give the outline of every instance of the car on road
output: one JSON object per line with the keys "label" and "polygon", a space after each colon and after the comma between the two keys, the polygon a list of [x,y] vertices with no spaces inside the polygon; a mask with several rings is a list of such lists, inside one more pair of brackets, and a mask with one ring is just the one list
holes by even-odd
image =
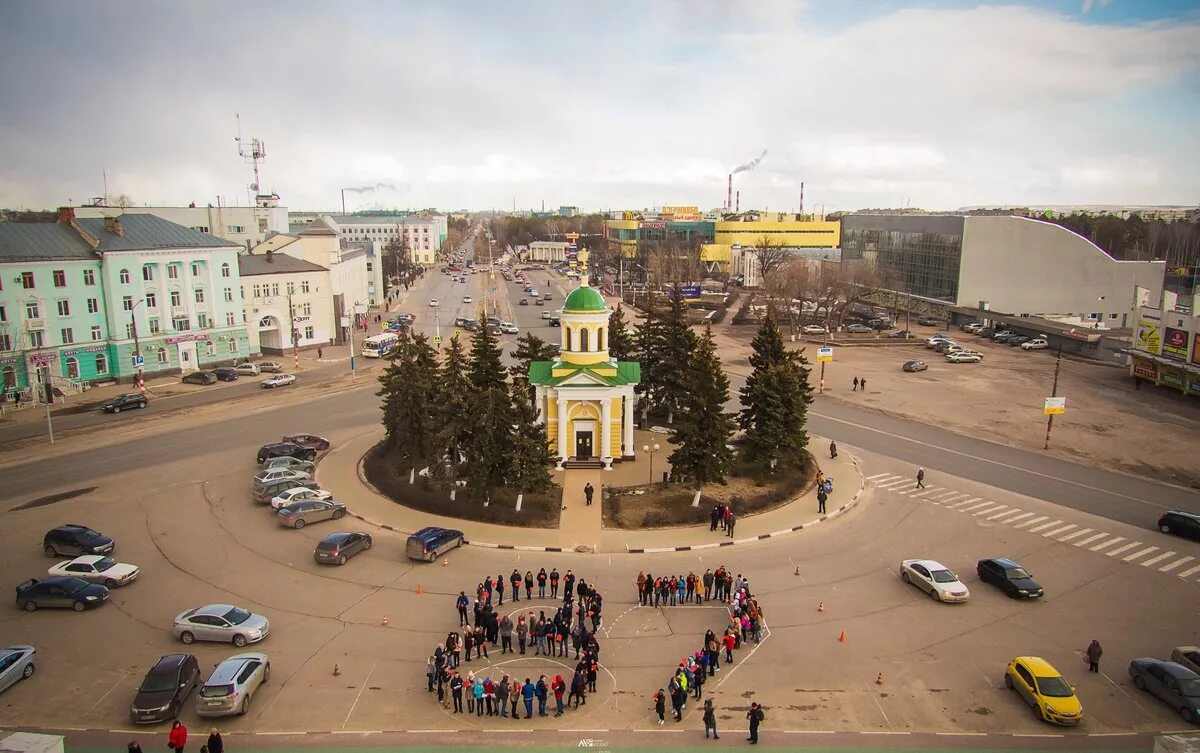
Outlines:
{"label": "car on road", "polygon": [[232,382],[238,379],[238,372],[235,368],[229,367],[217,367],[211,371],[220,381]]}
{"label": "car on road", "polygon": [[316,449],[285,441],[275,443],[270,443],[260,447],[256,456],[260,465],[267,459],[283,456],[288,456],[311,461],[315,459]]}
{"label": "car on road", "polygon": [[524,297],[519,300],[518,305],[525,306],[529,306],[529,299]]}
{"label": "car on road", "polygon": [[316,489],[320,488],[317,482],[312,479],[289,479],[256,486],[251,494],[252,501],[262,504],[268,504],[270,500],[289,489],[301,487]]}
{"label": "car on road", "polygon": [[1186,667],[1196,673],[1200,674],[1200,647],[1194,646],[1182,646],[1174,648],[1171,655],[1171,660]]}
{"label": "car on road", "polygon": [[1150,692],[1178,712],[1184,721],[1194,724],[1200,723],[1200,675],[1180,663],[1152,658],[1140,658],[1132,660],[1128,670],[1133,683],[1138,689]]}
{"label": "car on road", "polygon": [[825,326],[819,325],[805,325],[802,329],[802,333],[808,335],[821,335],[828,334],[828,330]]}
{"label": "car on road", "polygon": [[979,363],[982,359],[979,355],[965,351],[949,352],[945,356],[946,361],[953,363]]}
{"label": "car on road", "polygon": [[293,480],[306,480],[311,478],[310,474],[305,472],[288,469],[275,468],[269,470],[261,471],[254,476],[253,480],[256,486],[268,484],[276,481]]}
{"label": "car on road", "polygon": [[115,548],[114,540],[86,526],[75,524],[64,524],[48,531],[43,538],[43,551],[50,557],[77,556],[88,554],[103,555],[111,554]]}
{"label": "car on road", "polygon": [[181,380],[183,383],[203,385],[210,385],[219,381],[217,376],[213,372],[205,371],[196,371],[183,376]]}
{"label": "car on road", "polygon": [[0,649],[0,692],[4,691],[19,681],[30,677],[36,672],[36,650],[33,646],[25,645],[13,645]]}
{"label": "car on road", "polygon": [[285,490],[275,497],[271,499],[270,505],[273,509],[278,510],[287,505],[304,500],[311,499],[332,499],[332,493],[327,490],[321,489],[315,489],[307,487],[295,487],[291,489]]}
{"label": "car on road", "polygon": [[1024,350],[1028,350],[1045,349],[1049,347],[1048,341],[1043,338],[1037,337],[1039,338],[1034,338],[1020,344],[1020,347]]}
{"label": "car on road", "polygon": [[260,383],[262,388],[267,389],[274,389],[283,386],[291,385],[296,383],[297,379],[295,375],[283,373],[278,373],[264,380]]}
{"label": "car on road", "polygon": [[71,608],[78,612],[99,606],[109,598],[109,590],[104,586],[89,583],[80,578],[70,577],[56,577],[44,580],[30,579],[16,587],[16,601],[18,606],[27,611],[34,611],[40,608]]}
{"label": "car on road", "polygon": [[545,320],[549,320],[552,315],[549,311],[544,310],[540,315],[541,319]]}
{"label": "car on road", "polygon": [[869,334],[875,332],[872,328],[866,325],[857,323],[854,323],[846,326],[846,332],[854,334]]}
{"label": "car on road", "polygon": [[199,717],[215,717],[237,715],[244,715],[249,709],[252,697],[270,678],[270,664],[268,656],[263,653],[246,653],[229,657],[216,666],[201,688],[197,697],[196,712]]}
{"label": "car on road", "polygon": [[434,298],[430,298],[428,303],[429,307],[433,307],[435,308],[439,306],[438,300]]}
{"label": "car on road", "polygon": [[981,582],[992,584],[1011,597],[1018,598],[1036,598],[1044,596],[1044,590],[1022,566],[1008,558],[990,558],[978,560],[977,565],[977,574]]}
{"label": "car on road", "polygon": [[161,657],[147,673],[136,693],[130,708],[130,718],[133,723],[144,724],[176,719],[186,699],[200,683],[200,672],[197,659],[192,654],[171,654]]}
{"label": "car on road", "polygon": [[561,321],[559,317],[555,315],[551,315],[548,320],[551,327],[561,327]]}
{"label": "car on road", "polygon": [[518,334],[520,330],[519,330],[518,326],[513,323],[509,322],[504,322],[499,325],[501,330],[505,334]]}
{"label": "car on road", "polygon": [[952,351],[953,350],[963,350],[962,346],[952,340],[939,339],[935,343],[932,349],[936,352],[944,354]]}
{"label": "car on road", "polygon": [[1005,685],[1016,692],[1032,708],[1039,719],[1064,726],[1074,726],[1083,721],[1083,709],[1074,689],[1050,663],[1040,657],[1028,656],[1017,656],[1009,664],[1005,673]]}
{"label": "car on road", "polygon": [[365,532],[336,532],[328,535],[318,543],[314,551],[314,560],[318,563],[328,563],[344,565],[349,558],[360,552],[368,550],[373,546],[373,540],[370,534]]}
{"label": "car on road", "polygon": [[308,524],[325,520],[340,520],[346,513],[345,505],[330,498],[325,499],[306,499],[283,506],[278,510],[277,519],[280,525],[300,529]]}
{"label": "car on road", "polygon": [[62,561],[48,569],[49,577],[75,577],[113,589],[129,584],[139,576],[141,570],[137,566],[118,562],[109,557],[98,555],[83,555],[71,560]]}
{"label": "car on road", "polygon": [[263,373],[279,373],[283,371],[283,367],[280,363],[272,361],[263,361],[258,363],[259,370]]}
{"label": "car on road", "polygon": [[468,325],[472,320],[466,317],[456,317],[454,321],[454,326],[459,327],[464,327]]}
{"label": "car on road", "polygon": [[473,303],[472,297],[468,295],[469,296],[463,296],[462,301],[465,304],[469,304]]}
{"label": "car on road", "polygon": [[905,361],[902,366],[902,370],[906,372],[917,372],[927,370],[928,366],[923,360],[911,360]]}
{"label": "car on road", "polygon": [[924,326],[936,326],[943,320],[927,315],[922,315],[917,318],[917,324]]}
{"label": "car on road", "polygon": [[236,365],[235,370],[239,375],[254,376],[258,376],[261,370],[259,365],[247,362]]}
{"label": "car on road", "polygon": [[263,640],[269,633],[269,622],[266,617],[228,604],[212,604],[181,612],[173,621],[172,634],[186,644],[190,644],[197,640],[224,642],[229,642],[238,647]]}
{"label": "car on road", "polygon": [[469,332],[474,332],[479,330],[479,324],[476,320],[472,319],[466,319],[462,326],[462,329]]}
{"label": "car on road", "polygon": [[535,304],[538,306],[542,306],[546,305],[544,300],[539,298],[535,300]]}
{"label": "car on road", "polygon": [[101,405],[101,410],[106,413],[118,413],[124,410],[135,409],[143,409],[148,405],[148,400],[144,394],[140,393],[126,393],[117,396],[106,402]]}
{"label": "car on road", "polygon": [[409,536],[406,545],[406,555],[411,559],[421,560],[430,562],[435,561],[437,557],[453,548],[460,547],[465,543],[465,537],[462,531],[437,527],[426,527],[415,532]]}
{"label": "car on road", "polygon": [[548,301],[552,299],[552,296],[550,292],[547,292],[542,295],[542,299],[545,301]]}
{"label": "car on road", "polygon": [[965,584],[961,583],[954,573],[937,561],[925,559],[911,559],[900,562],[900,579],[905,583],[915,585],[936,601],[949,602],[966,602],[969,598],[969,591]]}
{"label": "car on road", "polygon": [[1170,510],[1160,516],[1157,525],[1158,529],[1163,533],[1178,535],[1195,540],[1200,542],[1200,514],[1177,510]]}
{"label": "car on road", "polygon": [[293,433],[282,437],[280,441],[297,445],[319,451],[327,450],[331,445],[330,441],[325,437],[308,433]]}

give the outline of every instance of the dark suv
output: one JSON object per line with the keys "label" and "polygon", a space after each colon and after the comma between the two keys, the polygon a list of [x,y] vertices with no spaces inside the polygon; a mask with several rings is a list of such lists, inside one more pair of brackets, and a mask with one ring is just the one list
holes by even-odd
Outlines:
{"label": "dark suv", "polygon": [[144,409],[148,403],[146,396],[140,393],[127,393],[118,396],[102,404],[101,408],[104,413],[118,413],[122,410],[126,410],[135,408]]}
{"label": "dark suv", "polygon": [[135,723],[151,723],[177,718],[186,699],[200,683],[200,672],[196,658],[190,654],[173,654],[161,657],[149,671],[140,686],[130,708],[130,720]]}
{"label": "dark suv", "polygon": [[235,368],[229,367],[219,367],[212,370],[212,373],[216,376],[218,380],[227,382],[236,381],[238,377],[238,373]]}
{"label": "dark suv", "polygon": [[43,547],[47,556],[51,557],[91,555],[109,555],[115,550],[115,541],[83,525],[73,524],[65,524],[47,532],[44,537]]}
{"label": "dark suv", "polygon": [[264,445],[260,448],[257,454],[257,462],[261,465],[265,460],[275,457],[288,456],[310,461],[314,460],[317,452],[316,448],[305,447],[289,442],[281,442]]}

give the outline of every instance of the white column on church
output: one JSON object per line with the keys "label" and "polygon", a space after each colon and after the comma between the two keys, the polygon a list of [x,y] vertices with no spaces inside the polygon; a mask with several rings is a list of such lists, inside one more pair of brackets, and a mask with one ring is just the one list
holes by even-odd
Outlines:
{"label": "white column on church", "polygon": [[558,420],[558,453],[560,460],[560,464],[568,458],[567,439],[567,398],[559,396],[557,400]]}
{"label": "white column on church", "polygon": [[631,391],[625,394],[623,417],[624,429],[624,451],[627,455],[631,456],[635,455],[634,438],[634,423],[635,401]]}
{"label": "white column on church", "polygon": [[604,461],[606,470],[611,470],[612,457],[611,448],[611,397],[604,397],[601,401],[601,459]]}
{"label": "white column on church", "polygon": [[546,421],[545,409],[546,401],[546,393],[545,388],[541,386],[535,387],[535,397],[537,408],[537,425],[545,425]]}

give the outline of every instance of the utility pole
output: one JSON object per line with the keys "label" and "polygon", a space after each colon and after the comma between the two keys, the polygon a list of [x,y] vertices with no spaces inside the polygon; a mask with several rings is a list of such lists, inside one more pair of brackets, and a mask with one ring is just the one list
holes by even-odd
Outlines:
{"label": "utility pole", "polygon": [[357,316],[356,312],[358,304],[356,301],[351,307],[350,345],[350,363],[352,383],[356,382],[356,358],[354,337],[354,333],[357,326]]}
{"label": "utility pole", "polygon": [[135,313],[137,305],[143,302],[140,300],[130,309],[132,333],[135,345],[134,355],[137,368],[137,385],[140,392],[145,393],[144,378],[144,360],[140,351],[140,344]]}
{"label": "utility pole", "polygon": [[[1057,397],[1057,388],[1060,370],[1062,349],[1062,345],[1058,345],[1057,351],[1051,397]],[[1053,422],[1054,414],[1050,413],[1048,416],[1047,429],[1044,450],[1048,450],[1050,445],[1050,439]]]}
{"label": "utility pole", "polygon": [[50,445],[54,444],[54,438],[51,415],[51,405],[53,401],[53,389],[50,376],[49,367],[38,368],[38,376],[41,383],[41,389],[46,407],[46,418]]}
{"label": "utility pole", "polygon": [[294,370],[299,370],[298,332],[295,325],[294,314],[294,309],[292,301],[292,291],[287,292],[287,298],[289,309],[289,323],[294,353]]}

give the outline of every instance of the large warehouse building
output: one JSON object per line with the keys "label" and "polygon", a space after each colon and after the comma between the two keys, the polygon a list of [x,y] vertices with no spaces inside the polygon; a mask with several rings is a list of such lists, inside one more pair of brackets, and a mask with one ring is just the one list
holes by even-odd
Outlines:
{"label": "large warehouse building", "polygon": [[960,306],[982,308],[1010,314],[1075,319],[1109,328],[1133,327],[1136,287],[1145,288],[1153,301],[1161,295],[1165,269],[1164,261],[1116,261],[1087,239],[1057,225],[1023,217],[1004,216],[909,215],[849,215],[842,218],[841,240],[843,261],[869,260],[895,277],[888,285],[905,294]]}

